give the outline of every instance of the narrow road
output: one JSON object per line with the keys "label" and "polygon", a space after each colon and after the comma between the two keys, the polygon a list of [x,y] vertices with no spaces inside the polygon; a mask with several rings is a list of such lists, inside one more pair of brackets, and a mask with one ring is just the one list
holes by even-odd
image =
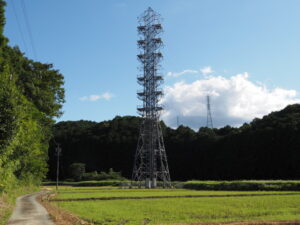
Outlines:
{"label": "narrow road", "polygon": [[44,207],[37,201],[37,197],[41,195],[46,192],[41,192],[35,193],[22,196],[18,198],[17,199],[16,206],[14,211],[7,225],[54,225],[54,224],[51,220],[48,213]]}

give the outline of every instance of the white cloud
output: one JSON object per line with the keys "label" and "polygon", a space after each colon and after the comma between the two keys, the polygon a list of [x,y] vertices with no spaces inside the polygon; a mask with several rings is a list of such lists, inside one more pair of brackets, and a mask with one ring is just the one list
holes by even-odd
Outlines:
{"label": "white cloud", "polygon": [[214,127],[221,127],[226,125],[237,126],[250,121],[256,117],[260,118],[265,115],[273,111],[280,110],[290,104],[299,103],[300,101],[295,90],[288,90],[280,88],[269,89],[261,83],[250,82],[248,73],[243,73],[227,78],[220,76],[211,76],[204,79],[195,81],[191,83],[178,82],[170,86],[165,86],[165,94],[162,100],[162,104],[166,107],[161,117],[169,126],[176,127],[176,117],[179,116],[180,123],[184,124],[196,129],[202,126],[206,126],[206,117],[207,113],[206,106],[206,96],[211,95],[211,104]]}
{"label": "white cloud", "polygon": [[114,96],[110,93],[108,92],[106,92],[102,94],[101,97],[102,98],[108,101],[109,100]]}
{"label": "white cloud", "polygon": [[212,73],[214,72],[210,66],[206,66],[208,67],[205,67],[201,69],[200,68],[200,72],[203,74],[201,75],[207,76]]}
{"label": "white cloud", "polygon": [[107,101],[109,101],[114,95],[108,92],[106,92],[100,95],[95,95],[95,94],[87,96],[80,97],[79,100],[84,101],[97,101],[101,99],[103,99]]}
{"label": "white cloud", "polygon": [[196,70],[183,70],[183,71],[175,73],[173,72],[169,72],[168,71],[167,76],[172,77],[178,77],[186,74],[193,73],[198,73],[198,71]]}
{"label": "white cloud", "polygon": [[183,75],[190,74],[195,74],[200,73],[205,76],[207,76],[212,73],[214,72],[210,66],[206,66],[199,70],[195,70],[187,69],[180,72],[168,72],[167,75],[169,77],[179,77]]}

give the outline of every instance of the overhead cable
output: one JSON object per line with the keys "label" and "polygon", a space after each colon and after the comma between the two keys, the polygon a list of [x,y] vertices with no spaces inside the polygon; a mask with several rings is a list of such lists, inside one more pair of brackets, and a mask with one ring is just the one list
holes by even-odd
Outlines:
{"label": "overhead cable", "polygon": [[23,13],[24,14],[25,22],[29,36],[30,42],[33,52],[34,57],[37,58],[37,55],[35,46],[31,30],[30,24],[28,19],[26,7],[25,2],[24,0],[21,0],[21,4]]}
{"label": "overhead cable", "polygon": [[11,0],[12,6],[16,20],[18,28],[21,38],[21,40],[22,40],[25,51],[26,52],[28,53],[28,49],[25,39],[23,31],[21,27],[20,21],[18,16],[14,2],[14,0]]}

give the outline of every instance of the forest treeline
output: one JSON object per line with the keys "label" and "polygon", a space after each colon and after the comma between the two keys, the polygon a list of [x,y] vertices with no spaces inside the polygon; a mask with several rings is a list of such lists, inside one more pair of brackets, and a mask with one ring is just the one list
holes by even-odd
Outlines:
{"label": "forest treeline", "polygon": [[[185,126],[180,126],[176,129],[172,129],[161,122],[169,164],[171,177],[174,180],[189,180],[193,179],[208,180],[267,179],[300,179],[300,104],[291,105],[280,111],[272,113],[260,119],[256,119],[238,128],[228,126],[218,129],[200,128],[197,132]],[[111,120],[98,123],[89,121],[72,121],[60,122],[55,125],[54,134],[56,142],[60,143],[62,148],[61,165],[60,173],[63,179],[68,178],[68,168],[73,163],[85,163],[87,172],[98,171],[107,171],[111,168],[122,173],[127,178],[131,177],[133,162],[141,120],[141,117],[128,116],[122,117],[118,116]],[[55,142],[51,141],[49,155],[49,178],[55,179],[56,169]]]}
{"label": "forest treeline", "polygon": [[61,108],[64,101],[63,76],[50,64],[41,63],[28,58],[16,47],[9,47],[8,40],[3,34],[5,22],[5,1],[0,0],[0,192],[4,190],[8,190],[18,185],[39,184],[45,176],[47,172],[48,147],[52,134],[52,129],[54,122],[53,118],[61,115]]}

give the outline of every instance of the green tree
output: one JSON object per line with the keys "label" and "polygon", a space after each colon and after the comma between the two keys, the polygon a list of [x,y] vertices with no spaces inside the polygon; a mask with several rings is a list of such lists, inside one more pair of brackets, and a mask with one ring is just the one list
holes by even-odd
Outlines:
{"label": "green tree", "polygon": [[65,95],[63,86],[64,82],[63,75],[59,71],[54,69],[52,64],[46,64],[34,61],[27,58],[24,55],[19,49],[18,47],[10,48],[12,47],[7,46],[5,51],[7,60],[10,65],[11,74],[12,72],[17,78],[17,84],[23,95],[36,106],[37,109],[42,112],[48,117],[51,118],[60,116],[62,113],[61,109],[64,102],[65,102],[64,97]]}
{"label": "green tree", "polygon": [[8,40],[3,34],[5,22],[5,1],[0,0],[0,103],[0,190],[7,189],[18,183],[26,184],[31,183],[40,183],[47,173],[48,145],[50,139],[52,135],[51,132],[54,122],[53,118],[62,115],[61,109],[64,99],[63,76],[49,64],[40,63],[29,59],[25,57],[18,47],[12,47],[8,46]]}
{"label": "green tree", "polygon": [[69,173],[70,177],[77,181],[83,180],[82,179],[82,178],[85,172],[85,164],[81,163],[72,163],[69,167]]}
{"label": "green tree", "polygon": [[16,88],[13,84],[14,83],[7,71],[0,73],[0,81],[1,79],[0,86],[0,178],[1,176],[0,185],[0,189],[2,186],[2,189],[9,186],[14,183],[15,178],[13,174],[16,168],[17,161],[11,159],[14,152],[14,148],[9,144],[14,140],[14,136],[16,128],[18,124],[16,119],[17,115],[17,105],[18,107],[17,100],[18,96]]}

